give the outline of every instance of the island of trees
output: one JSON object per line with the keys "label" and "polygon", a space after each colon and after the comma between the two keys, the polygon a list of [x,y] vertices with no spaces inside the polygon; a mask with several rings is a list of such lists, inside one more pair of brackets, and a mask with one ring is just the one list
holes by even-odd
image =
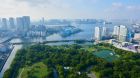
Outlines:
{"label": "island of trees", "polygon": [[[134,53],[116,48],[109,44],[101,43],[97,45],[77,45],[79,44],[70,45],[52,46],[37,44],[39,45],[33,45],[29,47],[24,48],[18,51],[14,60],[10,68],[10,69],[7,70],[4,75],[4,78],[90,78],[88,75],[88,73],[93,73],[95,74],[97,78],[139,78],[140,76],[140,54],[138,53]],[[106,59],[98,57],[99,56],[94,55],[95,52],[99,52],[103,50],[108,50],[114,52],[115,52],[115,54],[119,55],[119,58],[117,60],[107,61]]]}

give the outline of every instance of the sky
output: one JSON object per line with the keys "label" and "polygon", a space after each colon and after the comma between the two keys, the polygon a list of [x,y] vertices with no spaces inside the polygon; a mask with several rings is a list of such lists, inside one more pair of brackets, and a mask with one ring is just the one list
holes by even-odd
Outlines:
{"label": "sky", "polygon": [[11,17],[26,16],[30,16],[34,19],[38,19],[44,17],[50,19],[54,18],[71,19],[89,18],[104,19],[140,19],[140,0],[0,0],[0,17]]}

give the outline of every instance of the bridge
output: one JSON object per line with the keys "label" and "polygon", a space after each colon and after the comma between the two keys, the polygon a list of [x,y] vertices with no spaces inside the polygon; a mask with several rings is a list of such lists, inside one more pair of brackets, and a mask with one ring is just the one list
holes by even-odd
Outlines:
{"label": "bridge", "polygon": [[10,37],[8,38],[2,42],[0,44],[8,43],[9,42],[13,39],[20,38],[18,39],[23,39],[23,41],[21,42],[12,42],[11,44],[15,45],[22,44],[41,44],[52,43],[65,42],[72,42],[79,43],[90,42],[94,42],[94,40],[81,40],[83,39],[79,40],[62,40],[48,41],[39,41],[41,42],[37,41],[39,42],[26,41],[26,39],[24,42],[24,38],[20,37]]}
{"label": "bridge", "polygon": [[0,43],[1,44],[6,43],[10,41],[15,38],[20,38],[18,37],[10,37],[6,39],[1,42]]}
{"label": "bridge", "polygon": [[94,40],[57,40],[55,41],[49,41],[37,42],[25,42],[27,41],[23,42],[20,42],[10,43],[14,45],[25,44],[43,44],[52,43],[65,42],[70,42],[81,43],[90,42],[94,42]]}

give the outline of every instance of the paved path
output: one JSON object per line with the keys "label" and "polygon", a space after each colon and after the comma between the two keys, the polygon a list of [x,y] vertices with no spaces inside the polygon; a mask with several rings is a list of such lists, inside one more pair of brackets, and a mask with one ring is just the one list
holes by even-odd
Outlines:
{"label": "paved path", "polygon": [[88,74],[87,73],[88,77],[93,78],[97,78],[95,74],[92,72]]}
{"label": "paved path", "polygon": [[21,78],[21,76],[24,70],[24,68],[23,68],[18,77],[19,78]]}

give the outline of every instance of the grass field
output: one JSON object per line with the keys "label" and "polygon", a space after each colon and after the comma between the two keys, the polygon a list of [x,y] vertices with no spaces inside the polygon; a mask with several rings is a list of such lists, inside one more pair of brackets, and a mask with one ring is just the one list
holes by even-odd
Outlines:
{"label": "grass field", "polygon": [[109,62],[111,62],[115,60],[119,59],[119,55],[114,52],[107,50],[101,50],[103,51],[92,53],[98,57],[102,58],[108,61]]}
{"label": "grass field", "polygon": [[37,63],[31,66],[30,66],[20,69],[20,72],[18,78],[30,78],[32,75],[32,78],[45,78],[47,74],[47,66],[41,62],[39,63]]}

